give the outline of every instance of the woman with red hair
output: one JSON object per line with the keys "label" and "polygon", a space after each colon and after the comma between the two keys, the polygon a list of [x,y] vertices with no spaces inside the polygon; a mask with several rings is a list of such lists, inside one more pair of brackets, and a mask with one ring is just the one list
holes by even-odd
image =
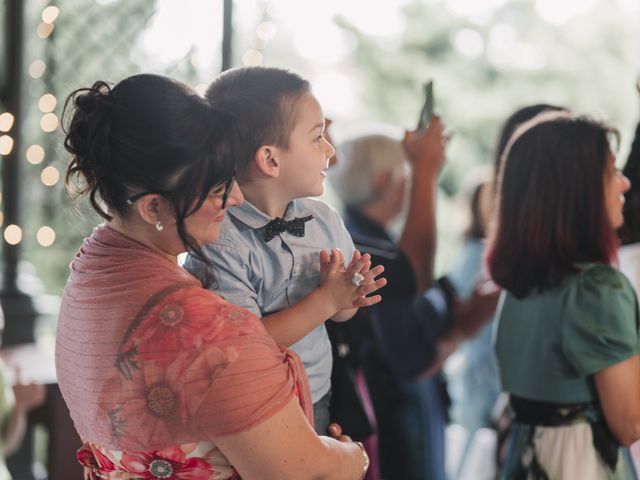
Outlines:
{"label": "woman with red hair", "polygon": [[515,417],[508,443],[505,462],[500,473],[500,479],[636,479],[626,447],[640,437],[640,353],[638,302],[634,289],[623,275],[611,266],[617,247],[616,229],[622,224],[623,195],[629,188],[629,181],[617,171],[609,140],[618,133],[603,124],[562,111],[541,113],[518,128],[507,143],[501,165],[497,226],[489,250],[488,262],[491,276],[504,290],[497,318],[495,345],[503,389],[508,392]]}

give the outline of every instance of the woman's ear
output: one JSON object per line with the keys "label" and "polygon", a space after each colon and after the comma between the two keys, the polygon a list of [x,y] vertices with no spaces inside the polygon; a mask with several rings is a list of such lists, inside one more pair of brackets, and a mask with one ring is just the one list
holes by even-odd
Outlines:
{"label": "woman's ear", "polygon": [[158,222],[162,222],[161,204],[164,200],[159,194],[149,194],[144,196],[135,202],[136,211],[143,221],[152,225],[157,225]]}
{"label": "woman's ear", "polygon": [[276,146],[268,145],[262,145],[256,152],[254,158],[255,165],[261,173],[269,177],[276,178],[279,176],[279,172],[280,164],[277,157],[279,152]]}

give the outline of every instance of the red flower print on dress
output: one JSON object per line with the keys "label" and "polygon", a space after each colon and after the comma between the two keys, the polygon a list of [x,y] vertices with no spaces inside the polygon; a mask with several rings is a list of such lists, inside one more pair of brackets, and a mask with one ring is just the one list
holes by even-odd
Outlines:
{"label": "red flower print on dress", "polygon": [[231,346],[225,349],[211,346],[195,352],[172,353],[170,362],[165,366],[153,361],[140,362],[140,368],[132,373],[131,380],[124,380],[115,369],[113,378],[107,383],[100,403],[110,423],[114,439],[126,443],[125,450],[141,450],[146,445],[172,445],[188,439],[175,438],[175,432],[194,431],[195,426],[191,425],[195,412],[212,387],[212,383],[227,366],[237,358],[237,350]]}
{"label": "red flower print on dress", "polygon": [[260,322],[249,312],[229,304],[221,299],[213,297],[219,304],[211,308],[213,293],[201,288],[184,288],[167,295],[163,300],[151,309],[125,344],[121,356],[121,361],[133,362],[153,360],[165,368],[178,352],[200,349],[214,341],[219,341],[233,337],[252,333],[261,327]]}
{"label": "red flower print on dress", "polygon": [[170,480],[207,480],[211,478],[214,471],[211,465],[210,465],[201,458],[187,458],[181,448],[177,447],[172,447],[153,452],[124,453],[121,462],[122,467],[125,471],[137,474],[142,479],[157,480],[155,479]]}
{"label": "red flower print on dress", "polygon": [[76,452],[76,458],[81,465],[88,468],[93,473],[105,473],[113,471],[116,468],[113,462],[97,448],[90,444],[86,443]]}

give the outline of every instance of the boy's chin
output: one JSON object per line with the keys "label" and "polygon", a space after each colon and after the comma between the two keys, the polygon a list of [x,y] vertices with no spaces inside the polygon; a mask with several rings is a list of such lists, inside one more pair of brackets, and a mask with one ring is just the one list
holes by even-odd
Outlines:
{"label": "boy's chin", "polygon": [[315,189],[315,191],[306,196],[312,197],[316,197],[321,196],[324,192],[324,186],[322,183],[319,188]]}

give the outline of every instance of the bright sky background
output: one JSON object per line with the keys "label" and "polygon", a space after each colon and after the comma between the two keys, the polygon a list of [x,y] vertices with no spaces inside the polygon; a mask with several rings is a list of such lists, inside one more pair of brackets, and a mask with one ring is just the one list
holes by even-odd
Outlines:
{"label": "bright sky background", "polygon": [[[341,62],[356,46],[354,39],[335,25],[334,20],[337,15],[345,18],[365,34],[385,39],[392,43],[404,27],[398,10],[410,0],[325,0],[320,3],[297,0],[243,0],[234,2],[234,47],[248,39],[257,46],[233,53],[245,64],[259,64],[263,60],[260,49],[285,31],[291,40],[292,49],[301,59],[312,61],[314,90],[325,107],[336,115],[348,112],[355,113],[358,107],[354,92],[353,79],[339,68]],[[159,70],[182,59],[191,52],[191,62],[201,71],[203,82],[208,83],[220,70],[220,47],[222,35],[222,0],[158,0],[156,13],[149,28],[143,33],[140,46]],[[539,46],[516,41],[517,32],[506,23],[493,26],[487,42],[473,29],[461,29],[452,36],[452,44],[461,54],[473,58],[486,53],[490,61],[498,68],[534,70],[544,68],[546,56]],[[631,15],[640,15],[640,0],[536,0],[536,10],[541,17],[551,23],[561,26],[575,17],[588,14],[598,2],[616,2]],[[425,3],[441,3],[452,12],[465,17],[479,26],[487,23],[493,10],[506,4],[509,0],[424,0]]]}
{"label": "bright sky background", "polygon": [[[336,63],[354,47],[334,23],[334,18],[340,14],[364,33],[374,36],[391,38],[399,34],[403,26],[399,11],[409,0],[325,0],[321,3],[314,3],[297,0],[243,0],[234,2],[234,19],[237,35],[250,31],[266,20],[273,25],[264,32],[266,37],[272,37],[278,34],[278,28],[285,28],[293,34],[293,46],[301,56],[323,63]],[[202,0],[158,0],[157,12],[149,29],[145,31],[142,41],[143,48],[154,57],[159,64],[169,64],[184,57],[193,47],[204,67],[219,54],[219,44],[222,33],[222,1]],[[636,0],[536,0],[537,13],[547,21],[559,25],[566,23],[576,16],[588,14],[595,4],[604,1],[614,1],[631,14],[640,12],[640,2]],[[491,11],[506,4],[509,0],[445,0],[444,5],[452,12],[462,15],[479,24],[485,23]],[[269,18],[260,18],[266,9]],[[427,3],[438,3],[438,0],[423,0]],[[467,44],[474,39],[468,38]]]}

